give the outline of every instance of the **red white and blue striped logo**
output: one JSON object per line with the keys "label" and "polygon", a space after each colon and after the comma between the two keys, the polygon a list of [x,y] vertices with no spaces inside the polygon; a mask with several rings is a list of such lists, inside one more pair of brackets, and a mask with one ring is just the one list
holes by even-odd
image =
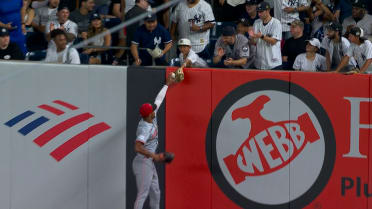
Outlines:
{"label": "red white and blue striped logo", "polygon": [[[51,152],[50,154],[56,161],[60,161],[72,152],[90,140],[97,135],[110,129],[111,127],[103,121],[90,126],[84,130],[70,138]],[[42,125],[55,119],[63,115],[68,111],[74,111],[80,109],[78,107],[60,100],[54,100],[51,105],[45,104],[40,105],[36,108],[51,113],[51,115],[57,117],[50,118],[43,116],[38,117],[25,125],[17,131],[24,136],[26,136],[36,130]],[[95,116],[88,112],[79,113],[75,114],[72,114],[72,116],[44,131],[32,141],[41,147],[42,147],[64,132],[77,125],[94,117]],[[29,117],[37,114],[36,111],[28,110],[14,117],[5,123],[5,126],[12,127]]]}

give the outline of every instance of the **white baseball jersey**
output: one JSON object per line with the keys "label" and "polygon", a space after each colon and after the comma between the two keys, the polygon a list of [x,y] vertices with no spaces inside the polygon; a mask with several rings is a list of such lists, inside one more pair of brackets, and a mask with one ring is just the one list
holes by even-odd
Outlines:
{"label": "white baseball jersey", "polygon": [[[359,67],[361,69],[367,60],[372,58],[372,44],[369,40],[365,40],[362,44],[358,46],[358,45],[352,43],[346,55],[349,57],[354,57]],[[368,69],[369,71],[372,70],[372,66],[370,65]]]}
{"label": "white baseball jersey", "polygon": [[47,7],[42,7],[35,10],[35,16],[33,20],[33,22],[39,25],[44,25],[44,26],[48,23],[46,22],[57,20],[57,8],[52,9],[46,6]]}
{"label": "white baseball jersey", "polygon": [[[325,37],[322,42],[322,48],[324,48],[329,53],[331,61],[331,66],[337,66],[341,61],[344,55],[345,56],[346,55],[348,51],[350,46],[350,43],[347,38],[341,37],[341,42],[336,44],[333,40],[331,40],[327,37]],[[352,56],[349,61],[349,64],[355,66],[356,66],[356,62],[354,58]],[[336,52],[338,54],[334,54],[334,50],[337,49],[338,49],[338,53]]]}
{"label": "white baseball jersey", "polygon": [[171,22],[178,23],[177,30],[179,35],[179,39],[184,38],[188,38],[191,42],[192,48],[194,52],[198,53],[204,50],[205,46],[209,43],[210,30],[202,32],[196,31],[191,31],[190,28],[193,21],[195,25],[200,26],[204,25],[207,22],[215,22],[215,20],[212,9],[209,3],[203,0],[200,0],[193,8],[189,8],[186,1],[183,1],[178,4],[174,10],[171,16]]}
{"label": "white baseball jersey", "polygon": [[68,20],[63,24],[61,25],[58,20],[53,20],[55,21],[51,21],[47,22],[45,32],[47,35],[50,31],[50,26],[52,22],[54,24],[55,29],[59,28],[63,26],[66,32],[75,35],[75,37],[77,37],[78,31],[78,27],[76,23],[70,20]]}
{"label": "white baseball jersey", "polygon": [[79,54],[75,48],[71,48],[68,50],[70,50],[68,54],[67,51],[68,48],[58,54],[56,48],[57,47],[51,47],[49,48],[48,48],[46,57],[45,62],[51,63],[55,63],[74,64],[80,64],[80,59]]}
{"label": "white baseball jersey", "polygon": [[297,56],[293,65],[293,69],[303,71],[313,72],[320,71],[326,71],[327,68],[326,63],[326,58],[323,56],[319,54],[316,54],[314,60],[308,60],[306,57],[306,53],[303,53]]}
{"label": "white baseball jersey", "polygon": [[301,6],[309,6],[309,4],[307,0],[275,0],[273,1],[274,5],[274,17],[281,21],[282,27],[282,31],[285,32],[290,31],[290,26],[286,24],[291,23],[295,20],[299,20],[299,12],[289,13],[285,12],[283,8],[289,7],[293,8],[297,8]]}
{"label": "white baseball jersey", "polygon": [[268,69],[272,69],[278,66],[282,65],[282,60],[280,44],[282,37],[282,28],[279,20],[273,17],[268,23],[264,25],[261,19],[256,20],[253,26],[255,33],[261,32],[263,35],[271,37],[278,40],[274,46],[265,41],[259,38],[257,40],[256,47],[257,45],[256,58],[254,64],[257,69],[262,69],[266,70]]}
{"label": "white baseball jersey", "polygon": [[[189,54],[188,54],[186,59],[190,60],[192,64],[192,67],[208,67],[207,63],[201,58],[191,49],[190,48]],[[185,62],[183,53],[179,53],[181,54],[179,56],[181,65]]]}
{"label": "white baseball jersey", "polygon": [[372,15],[366,14],[365,15],[360,21],[356,22],[352,17],[353,16],[348,17],[345,19],[344,20],[342,26],[343,24],[343,33],[345,33],[348,26],[350,25],[354,25],[359,27],[363,29],[364,32],[364,36],[367,37],[372,36]]}

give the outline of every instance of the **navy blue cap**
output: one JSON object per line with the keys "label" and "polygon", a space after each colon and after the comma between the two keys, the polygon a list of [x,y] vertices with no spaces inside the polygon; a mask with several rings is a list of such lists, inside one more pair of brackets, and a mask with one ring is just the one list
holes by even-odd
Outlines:
{"label": "navy blue cap", "polygon": [[261,2],[261,3],[257,5],[257,9],[255,10],[260,11],[270,10],[271,8],[269,3],[265,2]]}
{"label": "navy blue cap", "polygon": [[357,0],[352,3],[352,7],[362,8],[365,9],[366,7],[366,5],[364,1],[362,0]]}
{"label": "navy blue cap", "polygon": [[222,30],[222,36],[232,36],[236,34],[235,29],[234,27],[230,26],[225,26]]}
{"label": "navy blue cap", "polygon": [[63,5],[60,5],[57,10],[58,12],[64,9],[68,10],[69,11],[70,11],[68,7]]}
{"label": "navy blue cap", "polygon": [[262,2],[262,0],[246,0],[246,4],[251,5],[256,5]]}
{"label": "navy blue cap", "polygon": [[156,14],[148,14],[150,15],[146,16],[144,20],[150,22],[157,20],[157,18]]}
{"label": "navy blue cap", "polygon": [[9,36],[9,32],[8,29],[1,27],[0,28],[0,37],[7,36]]}
{"label": "navy blue cap", "polygon": [[97,20],[97,19],[101,20],[101,18],[100,14],[96,13],[95,13],[91,15],[90,20],[90,21]]}

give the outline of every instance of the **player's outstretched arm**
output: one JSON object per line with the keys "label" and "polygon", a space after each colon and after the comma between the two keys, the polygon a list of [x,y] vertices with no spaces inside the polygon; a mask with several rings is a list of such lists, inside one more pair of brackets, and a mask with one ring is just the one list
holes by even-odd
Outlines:
{"label": "player's outstretched arm", "polygon": [[156,108],[155,112],[157,112],[158,109],[162,103],[166,95],[166,94],[168,87],[169,86],[176,82],[175,81],[173,77],[172,78],[172,74],[169,74],[167,78],[166,83],[162,88],[156,97],[155,102],[154,102],[156,106]]}

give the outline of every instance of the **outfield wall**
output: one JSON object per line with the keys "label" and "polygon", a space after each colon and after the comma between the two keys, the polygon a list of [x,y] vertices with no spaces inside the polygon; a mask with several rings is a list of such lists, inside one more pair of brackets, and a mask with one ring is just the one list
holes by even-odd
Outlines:
{"label": "outfield wall", "polygon": [[[166,100],[158,113],[159,135],[159,151],[172,151],[177,156],[171,165],[157,165],[162,193],[161,208],[173,209],[280,208],[372,209],[371,167],[372,111],[372,79],[370,75],[346,75],[326,73],[198,69],[185,69],[185,81],[169,88]],[[136,193],[135,181],[130,164],[135,154],[133,150],[136,127],[140,118],[138,108],[143,102],[152,102],[165,81],[166,76],[174,68],[145,68],[75,65],[61,65],[12,62],[0,62],[0,106],[2,110],[0,114],[0,208],[19,209],[99,209],[106,208],[115,209],[132,208]]]}

